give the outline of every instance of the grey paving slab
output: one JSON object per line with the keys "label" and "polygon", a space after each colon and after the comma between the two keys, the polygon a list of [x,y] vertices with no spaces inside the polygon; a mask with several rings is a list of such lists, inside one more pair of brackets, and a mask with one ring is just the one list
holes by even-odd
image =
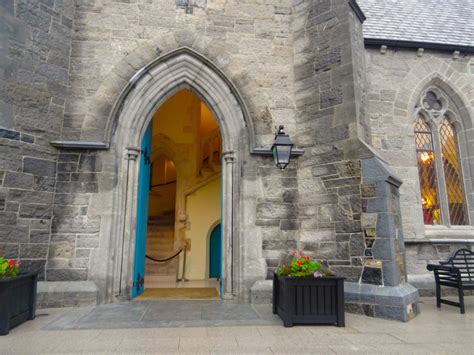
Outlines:
{"label": "grey paving slab", "polygon": [[48,330],[97,329],[157,328],[164,327],[209,327],[255,325],[281,325],[281,320],[271,312],[271,306],[258,305],[256,310],[251,304],[225,304],[220,301],[199,301],[165,300],[163,301],[139,301],[117,304],[101,305],[96,307],[84,309],[71,309],[57,319],[48,324],[43,329]]}

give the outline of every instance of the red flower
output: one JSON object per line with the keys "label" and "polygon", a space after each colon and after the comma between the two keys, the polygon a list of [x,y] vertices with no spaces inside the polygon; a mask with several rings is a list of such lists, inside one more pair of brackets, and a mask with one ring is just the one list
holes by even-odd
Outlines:
{"label": "red flower", "polygon": [[9,260],[8,263],[9,266],[13,266],[16,265],[16,262],[12,260]]}
{"label": "red flower", "polygon": [[306,260],[310,260],[310,257],[309,256],[305,256],[304,259]]}
{"label": "red flower", "polygon": [[303,261],[299,260],[298,262],[297,260],[297,265],[299,266],[303,265]]}

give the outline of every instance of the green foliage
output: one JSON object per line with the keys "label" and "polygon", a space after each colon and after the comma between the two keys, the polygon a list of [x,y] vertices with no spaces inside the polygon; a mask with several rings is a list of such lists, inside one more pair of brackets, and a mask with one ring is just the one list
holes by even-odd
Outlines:
{"label": "green foliage", "polygon": [[12,260],[8,260],[2,257],[0,257],[0,279],[8,278],[12,278],[16,277],[19,271],[19,262],[14,261]]}
{"label": "green foliage", "polygon": [[279,276],[302,277],[329,277],[336,275],[330,269],[326,261],[319,262],[313,259],[309,256],[305,256],[303,252],[299,252],[293,251],[292,256],[293,256],[289,262],[283,264],[277,268],[276,273]]}

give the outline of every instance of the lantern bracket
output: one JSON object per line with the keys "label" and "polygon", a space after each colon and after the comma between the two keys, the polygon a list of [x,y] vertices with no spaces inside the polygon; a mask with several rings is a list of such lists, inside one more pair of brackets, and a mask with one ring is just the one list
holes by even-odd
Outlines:
{"label": "lantern bracket", "polygon": [[[273,154],[270,148],[268,148],[252,147],[250,153],[251,155],[255,155],[272,156]],[[305,151],[304,150],[304,149],[293,148],[291,152],[291,157],[297,157],[303,155]]]}

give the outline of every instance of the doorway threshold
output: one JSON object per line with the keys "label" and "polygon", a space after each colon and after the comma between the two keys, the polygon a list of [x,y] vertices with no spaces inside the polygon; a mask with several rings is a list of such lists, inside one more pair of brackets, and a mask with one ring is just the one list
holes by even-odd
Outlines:
{"label": "doorway threshold", "polygon": [[219,294],[217,289],[212,287],[195,287],[191,288],[177,287],[172,288],[146,288],[142,294],[136,298],[137,301],[144,300],[174,299],[219,299]]}

